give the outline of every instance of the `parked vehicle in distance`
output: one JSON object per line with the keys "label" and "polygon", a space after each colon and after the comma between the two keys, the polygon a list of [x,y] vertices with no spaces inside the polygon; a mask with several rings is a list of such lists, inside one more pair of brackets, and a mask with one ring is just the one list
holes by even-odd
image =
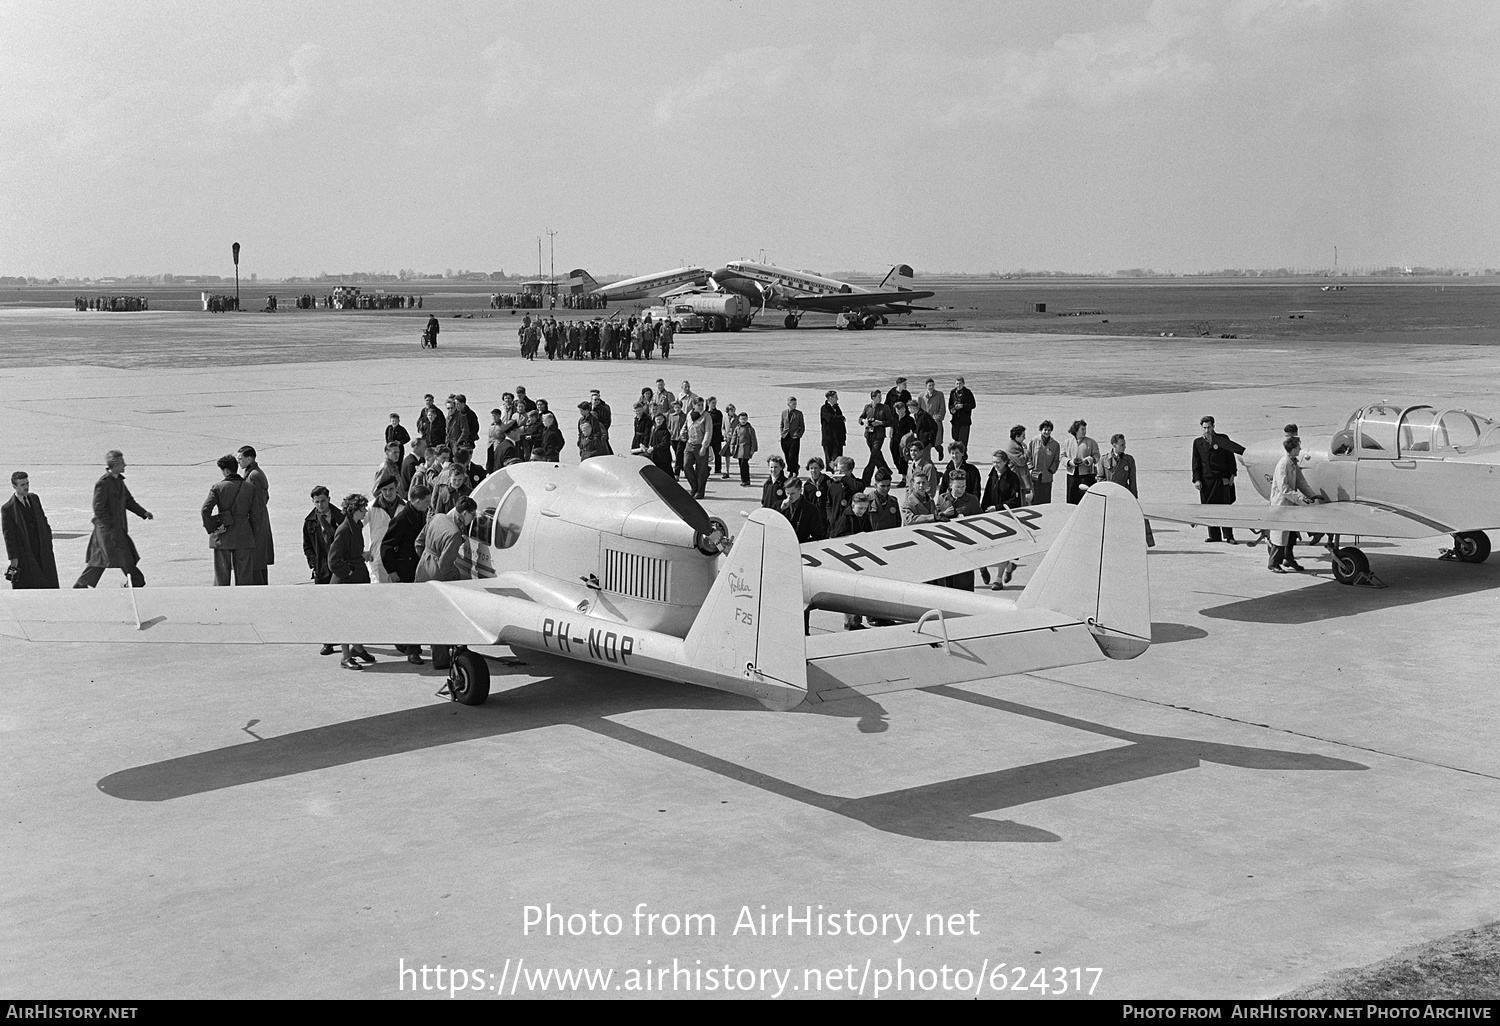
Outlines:
{"label": "parked vehicle in distance", "polygon": [[705,321],[688,305],[674,303],[666,306],[648,308],[641,313],[642,318],[648,315],[656,322],[668,320],[674,322],[676,332],[701,332],[706,330]]}

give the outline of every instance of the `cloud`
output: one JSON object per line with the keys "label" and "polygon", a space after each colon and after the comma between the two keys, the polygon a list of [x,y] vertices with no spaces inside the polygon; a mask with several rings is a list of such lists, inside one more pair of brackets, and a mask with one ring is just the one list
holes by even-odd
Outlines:
{"label": "cloud", "polygon": [[323,55],[322,48],[315,44],[304,44],[289,59],[286,66],[276,68],[269,78],[254,79],[234,88],[222,91],[213,98],[205,119],[212,129],[258,132],[275,122],[288,123],[294,119],[311,91],[311,75]]}
{"label": "cloud", "polygon": [[813,53],[813,46],[802,45],[790,47],[763,46],[723,54],[692,78],[661,96],[653,107],[654,119],[662,125],[717,110],[731,110],[738,118],[755,112],[776,113],[768,107],[790,95],[813,100],[825,93],[828,82],[808,60]]}

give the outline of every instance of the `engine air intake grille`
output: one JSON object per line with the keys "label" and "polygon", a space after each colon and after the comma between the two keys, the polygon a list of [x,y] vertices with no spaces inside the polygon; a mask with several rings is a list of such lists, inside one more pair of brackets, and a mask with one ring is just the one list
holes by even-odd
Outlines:
{"label": "engine air intake grille", "polygon": [[663,602],[668,601],[668,562],[664,559],[605,549],[605,570],[602,590],[648,600]]}

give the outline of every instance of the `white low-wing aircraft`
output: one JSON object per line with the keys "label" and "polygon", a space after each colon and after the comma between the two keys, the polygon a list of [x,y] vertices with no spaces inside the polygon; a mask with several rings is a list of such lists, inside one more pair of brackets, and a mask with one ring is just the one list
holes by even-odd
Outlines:
{"label": "white low-wing aircraft", "polygon": [[[1240,529],[1299,532],[1326,535],[1335,578],[1343,584],[1372,583],[1368,559],[1358,547],[1340,544],[1340,538],[1353,536],[1410,539],[1452,534],[1455,546],[1442,556],[1470,563],[1484,562],[1491,550],[1486,530],[1500,528],[1500,424],[1464,410],[1381,402],[1356,409],[1325,446],[1304,445],[1300,463],[1308,485],[1324,501],[1314,505],[1283,506],[1146,503],[1142,507],[1149,518],[1199,525]],[[1274,468],[1285,453],[1281,438],[1254,443],[1240,458],[1255,489],[1268,500]]]}
{"label": "white low-wing aircraft", "polygon": [[911,306],[914,300],[931,297],[934,292],[912,288],[915,273],[909,265],[899,264],[892,267],[875,291],[815,274],[747,261],[732,261],[712,273],[711,286],[744,296],[762,310],[768,307],[787,311],[784,321],[786,328],[797,328],[802,316],[810,311],[838,314],[845,311],[858,311],[883,317],[890,314],[909,314],[915,310],[932,308]]}
{"label": "white low-wing aircraft", "polygon": [[[471,578],[451,583],[0,592],[0,634],[38,642],[285,644],[416,642],[457,646],[449,676],[450,697],[469,705],[484,703],[489,691],[488,663],[468,646],[508,645],[753,697],[772,709],[787,710],[802,703],[958,682],[1111,658],[1133,658],[1149,647],[1150,633],[1144,522],[1135,499],[1119,485],[1097,484],[1078,507],[1044,506],[891,529],[799,546],[787,520],[772,510],[755,510],[730,547],[724,529],[665,472],[639,457],[605,456],[571,467],[533,462],[496,471],[473,492],[479,511],[463,566]],[[1051,546],[1025,590],[1012,600],[918,583],[1047,548]],[[855,632],[804,637],[803,609],[810,606],[906,622]]]}

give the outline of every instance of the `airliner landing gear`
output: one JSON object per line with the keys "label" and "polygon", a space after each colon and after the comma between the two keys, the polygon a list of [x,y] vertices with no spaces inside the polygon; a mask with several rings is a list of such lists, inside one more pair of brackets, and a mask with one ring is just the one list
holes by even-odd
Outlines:
{"label": "airliner landing gear", "polygon": [[798,327],[799,323],[799,318],[793,314],[787,314],[784,319],[784,326],[789,329],[794,329]]}
{"label": "airliner landing gear", "polygon": [[1441,551],[1439,558],[1446,560],[1455,560],[1467,563],[1482,563],[1489,557],[1491,549],[1491,543],[1486,533],[1481,531],[1459,533],[1453,536],[1454,548]]}
{"label": "airliner landing gear", "polygon": [[1382,588],[1386,587],[1370,569],[1367,557],[1360,549],[1351,546],[1339,547],[1337,536],[1329,536],[1326,546],[1331,556],[1334,579],[1344,585]]}
{"label": "airliner landing gear", "polygon": [[455,647],[452,652],[448,678],[444,688],[438,694],[458,703],[473,706],[482,705],[488,699],[490,684],[490,675],[487,663],[483,656],[463,647]]}

